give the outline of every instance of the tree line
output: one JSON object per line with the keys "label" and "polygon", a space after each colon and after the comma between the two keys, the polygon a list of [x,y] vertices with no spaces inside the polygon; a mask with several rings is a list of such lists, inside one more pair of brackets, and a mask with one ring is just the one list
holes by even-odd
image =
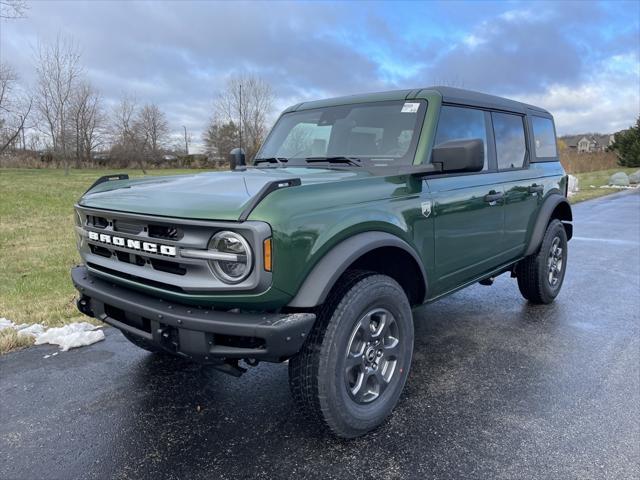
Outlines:
{"label": "tree line", "polygon": [[[34,85],[25,85],[9,62],[0,62],[0,155],[26,153],[39,156],[40,160],[49,164],[62,166],[67,173],[70,167],[81,168],[87,166],[137,167],[144,170],[147,166],[189,157],[189,147],[192,140],[185,127],[172,128],[160,107],[152,102],[139,102],[132,94],[123,94],[119,100],[108,102],[86,76],[79,47],[72,38],[60,35],[51,43],[39,43],[32,58],[36,81]],[[255,155],[267,132],[269,117],[273,109],[273,94],[270,86],[262,79],[248,74],[229,79],[225,87],[214,96],[211,119],[204,130],[202,141],[207,164],[211,165],[225,163],[229,150],[242,145],[249,159]]]}

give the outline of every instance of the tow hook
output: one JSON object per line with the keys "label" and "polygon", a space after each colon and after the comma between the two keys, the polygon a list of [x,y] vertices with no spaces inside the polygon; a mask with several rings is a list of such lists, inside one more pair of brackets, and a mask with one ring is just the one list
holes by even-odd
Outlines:
{"label": "tow hook", "polygon": [[90,317],[94,317],[95,316],[92,310],[91,309],[90,302],[90,298],[84,295],[83,294],[76,302],[77,307],[80,312]]}
{"label": "tow hook", "polygon": [[179,346],[179,342],[178,331],[173,327],[168,326],[158,329],[158,332],[163,349],[164,348],[168,350],[173,352],[177,352]]}

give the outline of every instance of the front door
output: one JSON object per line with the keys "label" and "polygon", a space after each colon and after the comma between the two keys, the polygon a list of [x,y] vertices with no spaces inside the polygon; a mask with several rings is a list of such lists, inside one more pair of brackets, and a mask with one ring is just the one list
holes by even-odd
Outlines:
{"label": "front door", "polygon": [[452,140],[481,139],[485,146],[485,164],[483,172],[443,175],[426,179],[432,202],[431,206],[434,225],[433,257],[434,261],[434,277],[431,283],[430,296],[435,297],[474,279],[501,264],[504,228],[504,192],[495,169],[494,147],[489,143],[490,133],[490,114],[482,110],[456,106],[443,106],[440,113],[434,146]]}
{"label": "front door", "polygon": [[503,190],[495,181],[495,173],[481,174],[428,180],[433,202],[434,228],[434,252],[435,264],[434,269],[437,280],[433,286],[437,295],[444,293],[473,279],[499,264],[502,253],[501,247],[503,236],[504,221]]}

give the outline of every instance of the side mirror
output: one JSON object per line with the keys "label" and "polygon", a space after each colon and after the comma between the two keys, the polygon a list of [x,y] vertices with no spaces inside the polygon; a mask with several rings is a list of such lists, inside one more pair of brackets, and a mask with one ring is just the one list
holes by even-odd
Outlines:
{"label": "side mirror", "polygon": [[468,140],[454,140],[443,143],[432,149],[432,163],[437,164],[442,164],[442,172],[477,172],[482,170],[484,166],[484,144],[482,139],[470,139]]}
{"label": "side mirror", "polygon": [[246,166],[245,151],[240,148],[235,148],[230,151],[228,158],[229,158],[230,168],[232,170],[239,166]]}

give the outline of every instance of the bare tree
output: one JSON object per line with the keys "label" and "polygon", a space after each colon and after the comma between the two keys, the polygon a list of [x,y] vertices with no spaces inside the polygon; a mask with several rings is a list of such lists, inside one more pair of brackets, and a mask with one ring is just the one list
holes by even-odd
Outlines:
{"label": "bare tree", "polygon": [[137,116],[135,124],[135,129],[143,146],[143,150],[146,157],[153,161],[158,161],[166,144],[168,139],[169,129],[165,114],[154,104],[146,104],[140,111]]}
{"label": "bare tree", "polygon": [[37,85],[36,90],[36,106],[46,126],[46,133],[50,136],[54,153],[60,156],[63,162],[66,176],[68,174],[69,165],[68,158],[68,120],[70,113],[70,106],[73,96],[74,90],[77,86],[82,73],[82,68],[80,64],[80,53],[75,43],[69,38],[63,37],[59,34],[53,44],[40,44],[36,54]]}
{"label": "bare tree", "polygon": [[25,0],[0,0],[0,18],[9,19],[26,18],[26,11],[30,8]]}
{"label": "bare tree", "polygon": [[26,149],[24,130],[32,108],[32,98],[25,95],[18,90],[18,77],[14,70],[8,65],[0,63],[0,154],[7,150],[9,147],[22,140],[22,148]]}
{"label": "bare tree", "polygon": [[214,123],[221,124],[235,123],[241,130],[241,137],[242,145],[246,152],[248,158],[253,158],[258,150],[267,133],[267,119],[273,108],[273,93],[269,84],[261,78],[251,75],[245,75],[231,78],[228,82],[225,90],[218,95],[215,104],[215,112]]}
{"label": "bare tree", "polygon": [[74,94],[71,104],[71,122],[73,126],[73,134],[75,138],[75,147],[76,167],[80,168],[83,161],[88,162],[91,158],[91,153],[103,144],[103,130],[106,118],[102,106],[100,94],[88,82],[84,82],[79,85]]}
{"label": "bare tree", "polygon": [[138,108],[135,99],[125,95],[115,107],[112,113],[109,127],[111,139],[111,158],[125,164],[130,164],[137,163],[142,171],[146,174],[141,142],[139,140],[136,122]]}

